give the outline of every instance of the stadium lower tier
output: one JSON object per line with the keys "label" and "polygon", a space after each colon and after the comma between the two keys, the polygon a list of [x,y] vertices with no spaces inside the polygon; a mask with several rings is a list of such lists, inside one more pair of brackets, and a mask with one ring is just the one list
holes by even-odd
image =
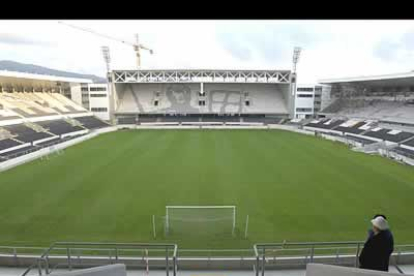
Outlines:
{"label": "stadium lower tier", "polygon": [[367,145],[367,141],[371,141],[372,143],[380,141],[387,141],[399,144],[402,144],[410,146],[414,145],[414,127],[412,132],[395,129],[379,127],[377,122],[366,120],[357,120],[353,119],[349,120],[326,118],[322,119],[314,120],[308,123],[304,124],[304,127],[315,129],[325,132],[341,133],[342,134],[349,138]]}
{"label": "stadium lower tier", "polygon": [[2,135],[0,138],[0,161],[4,161],[16,157],[56,144],[66,141],[77,135],[83,131],[86,132],[91,130],[110,126],[110,125],[92,116],[73,118],[65,120],[63,119],[43,121],[33,123],[6,125],[8,126],[0,126],[0,132]]}
{"label": "stadium lower tier", "polygon": [[273,124],[278,124],[282,123],[287,120],[287,115],[274,115],[256,114],[230,115],[208,114],[204,114],[202,115],[198,114],[176,115],[152,114],[133,115],[129,115],[119,114],[117,117],[117,123],[121,125],[124,124],[157,123],[175,123],[188,124],[195,123],[193,124],[202,123],[235,123],[233,124],[242,123],[250,123]]}

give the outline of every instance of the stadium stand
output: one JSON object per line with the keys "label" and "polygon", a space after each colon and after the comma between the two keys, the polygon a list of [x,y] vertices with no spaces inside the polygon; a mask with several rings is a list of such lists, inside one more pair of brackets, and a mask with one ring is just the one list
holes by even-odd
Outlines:
{"label": "stadium stand", "polygon": [[0,104],[6,109],[10,110],[19,115],[27,118],[51,115],[57,115],[58,113],[54,110],[48,107],[47,104],[39,102],[38,100],[34,98],[33,93],[26,93],[17,92],[13,93],[0,93]]}
{"label": "stadium stand", "polygon": [[2,139],[4,140],[0,140],[0,151],[10,148],[15,147],[21,145],[21,143],[17,141],[10,139]]}
{"label": "stadium stand", "polygon": [[36,131],[33,129],[23,124],[17,124],[19,125],[15,125],[3,126],[4,129],[17,136],[15,138],[19,140],[27,143],[31,143],[35,141],[50,137],[51,137],[51,135],[45,132]]}
{"label": "stadium stand", "polygon": [[414,138],[407,140],[401,143],[408,146],[414,147]]}
{"label": "stadium stand", "polygon": [[405,156],[409,158],[414,159],[414,150],[407,149],[407,148],[400,147],[396,147],[391,150],[401,155]]}
{"label": "stadium stand", "polygon": [[[242,91],[239,85],[226,84],[226,86],[215,84],[205,85],[205,95],[199,95],[199,85],[191,84],[126,84],[118,88],[119,102],[116,112],[124,114],[141,113],[157,113],[161,114],[170,113],[193,114],[203,113],[208,114],[243,113],[259,113],[288,114],[287,106],[282,92],[275,90],[274,86],[261,85],[259,86],[245,86]],[[200,100],[205,103],[200,105]]]}
{"label": "stadium stand", "polygon": [[109,124],[104,122],[93,116],[85,116],[81,117],[72,118],[74,119],[81,123],[85,128],[90,129],[96,129],[110,126]]}
{"label": "stadium stand", "polygon": [[348,99],[344,98],[339,98],[323,110],[320,112],[326,114],[334,114],[338,116],[344,116],[358,118],[365,118],[370,119],[392,121],[396,122],[409,123],[414,121],[414,104],[407,101],[396,101],[394,97],[390,98],[393,100],[385,100],[387,97],[380,98],[363,97],[359,98]]}
{"label": "stadium stand", "polygon": [[118,117],[117,119],[117,123],[122,125],[123,124],[136,124],[137,122],[135,117]]}
{"label": "stadium stand", "polygon": [[28,153],[33,152],[41,148],[37,146],[29,146],[31,145],[24,147],[18,149],[5,152],[0,154],[1,157],[3,157],[3,161],[9,159],[14,158],[19,156],[24,155]]}
{"label": "stadium stand", "polygon": [[37,124],[41,126],[50,132],[56,135],[60,135],[73,132],[84,130],[85,129],[79,126],[73,126],[67,122],[63,120],[51,120],[53,121],[49,121],[37,122]]}
{"label": "stadium stand", "polygon": [[141,116],[143,115],[139,116],[138,121],[140,123],[154,123],[158,121],[158,117],[154,116]]}
{"label": "stadium stand", "polygon": [[338,126],[344,123],[346,121],[342,120],[328,119],[323,119],[321,120],[316,120],[309,122],[306,126],[323,129],[333,129]]}
{"label": "stadium stand", "polygon": [[7,110],[4,110],[2,105],[0,101],[0,121],[10,120],[14,119],[18,119],[22,118],[20,117],[15,113],[11,111]]}
{"label": "stadium stand", "polygon": [[389,141],[394,142],[400,142],[408,139],[414,136],[414,134],[412,133],[397,130],[393,130],[384,128],[377,127],[365,133],[364,135]]}
{"label": "stadium stand", "polygon": [[201,121],[201,118],[198,116],[181,116],[180,118],[180,122],[183,123],[197,123]]}
{"label": "stadium stand", "polygon": [[369,126],[370,122],[354,120],[349,120],[336,127],[335,130],[345,132],[347,133],[360,134],[367,130],[367,128],[366,127]]}
{"label": "stadium stand", "polygon": [[88,112],[84,108],[79,106],[64,96],[58,93],[34,92],[29,93],[25,92],[4,93],[0,93],[0,115],[0,119],[4,119],[19,118],[19,115],[26,118],[62,114],[75,114]]}

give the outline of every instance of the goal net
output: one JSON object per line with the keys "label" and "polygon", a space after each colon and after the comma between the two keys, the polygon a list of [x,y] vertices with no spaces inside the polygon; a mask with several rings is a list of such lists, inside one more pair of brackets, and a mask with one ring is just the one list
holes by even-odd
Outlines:
{"label": "goal net", "polygon": [[236,206],[166,206],[165,225],[165,231],[166,235],[201,235],[205,234],[210,235],[235,235],[236,219]]}

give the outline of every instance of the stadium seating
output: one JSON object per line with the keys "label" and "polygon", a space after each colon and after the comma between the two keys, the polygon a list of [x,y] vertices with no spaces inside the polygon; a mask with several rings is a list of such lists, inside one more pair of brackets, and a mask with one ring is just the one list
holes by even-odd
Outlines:
{"label": "stadium seating", "polygon": [[85,116],[81,117],[72,118],[74,119],[81,123],[85,128],[90,129],[96,129],[110,126],[110,125],[100,120],[93,116]]}
{"label": "stadium seating", "polygon": [[[119,101],[116,113],[128,114],[156,113],[163,114],[168,113],[197,114],[201,113],[210,114],[240,113],[251,114],[259,113],[276,114],[288,114],[287,104],[282,91],[279,91],[277,86],[271,85],[245,85],[242,91],[239,85],[227,84],[223,85],[217,84],[209,84],[204,87],[204,96],[199,96],[200,86],[196,84],[129,84],[123,86],[118,89]],[[199,105],[201,99],[205,101],[205,105]]]}
{"label": "stadium seating", "polygon": [[136,118],[134,117],[121,117],[117,119],[118,124],[136,124]]}
{"label": "stadium seating", "polygon": [[27,126],[22,124],[17,125],[3,126],[4,130],[5,129],[16,136],[16,139],[24,142],[29,143],[46,138],[51,137],[51,135],[47,133],[43,132],[38,132],[31,128]]}
{"label": "stadium seating", "polygon": [[333,129],[338,126],[344,123],[346,121],[342,120],[327,119],[324,119],[320,120],[315,120],[310,122],[305,126],[311,127],[323,129]]}
{"label": "stadium seating", "polygon": [[63,120],[53,120],[51,121],[37,122],[37,124],[48,130],[50,132],[56,135],[60,135],[73,132],[84,130],[85,129],[79,126],[73,126],[67,122]]}
{"label": "stadium seating", "polygon": [[28,153],[33,152],[40,149],[40,147],[36,146],[30,146],[30,145],[28,146],[14,150],[8,151],[0,154],[1,158],[2,157],[3,161],[9,159],[14,158],[19,156],[24,155]]}
{"label": "stadium seating", "polygon": [[414,136],[414,134],[412,133],[401,131],[388,129],[384,128],[379,128],[379,127],[371,130],[365,133],[364,135],[389,141],[394,142],[400,142],[408,139]]}
{"label": "stadium seating", "polygon": [[34,98],[33,93],[22,93],[19,92],[15,93],[0,93],[0,103],[5,109],[10,110],[19,115],[27,118],[51,115],[57,115],[58,113],[54,110],[50,108],[46,105]]}
{"label": "stadium seating", "polygon": [[414,150],[407,149],[407,148],[400,147],[396,147],[391,150],[401,155],[408,157],[412,159],[414,159]]}
{"label": "stadium seating", "polygon": [[395,101],[392,96],[391,99],[385,100],[386,98],[359,97],[359,98],[348,99],[340,98],[335,101],[321,112],[327,114],[334,114],[338,116],[344,116],[358,118],[363,118],[379,120],[395,121],[396,122],[409,123],[414,121],[414,104],[407,101]]}
{"label": "stadium seating", "polygon": [[198,116],[180,116],[180,122],[183,123],[197,123],[201,121],[201,118]]}
{"label": "stadium seating", "polygon": [[345,132],[347,133],[360,134],[367,130],[363,127],[366,126],[370,123],[365,121],[351,120],[349,120],[336,127],[335,130]]}
{"label": "stadium seating", "polygon": [[10,148],[15,147],[20,145],[21,143],[11,139],[2,139],[4,140],[0,140],[0,151]]}
{"label": "stadium seating", "polygon": [[158,122],[158,117],[154,116],[139,116],[138,121],[140,123],[153,123]]}
{"label": "stadium seating", "polygon": [[16,92],[14,93],[0,93],[0,120],[7,119],[24,117],[27,118],[52,115],[65,114],[75,114],[88,112],[83,108],[76,104],[64,96],[58,93],[34,92],[29,93],[25,92]]}
{"label": "stadium seating", "polygon": [[20,119],[21,117],[13,111],[7,110],[2,109],[2,106],[0,101],[0,121],[7,120]]}
{"label": "stadium seating", "polygon": [[409,146],[414,147],[414,138],[409,140],[408,140],[402,143],[403,144]]}

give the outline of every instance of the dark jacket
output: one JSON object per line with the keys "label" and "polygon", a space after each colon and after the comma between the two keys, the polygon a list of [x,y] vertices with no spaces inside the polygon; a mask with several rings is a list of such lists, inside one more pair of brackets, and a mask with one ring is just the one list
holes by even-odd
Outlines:
{"label": "dark jacket", "polygon": [[388,230],[379,232],[377,235],[370,235],[364,246],[359,257],[360,268],[367,269],[383,271],[388,271],[389,263],[390,256],[393,251],[393,238],[392,233]]}

